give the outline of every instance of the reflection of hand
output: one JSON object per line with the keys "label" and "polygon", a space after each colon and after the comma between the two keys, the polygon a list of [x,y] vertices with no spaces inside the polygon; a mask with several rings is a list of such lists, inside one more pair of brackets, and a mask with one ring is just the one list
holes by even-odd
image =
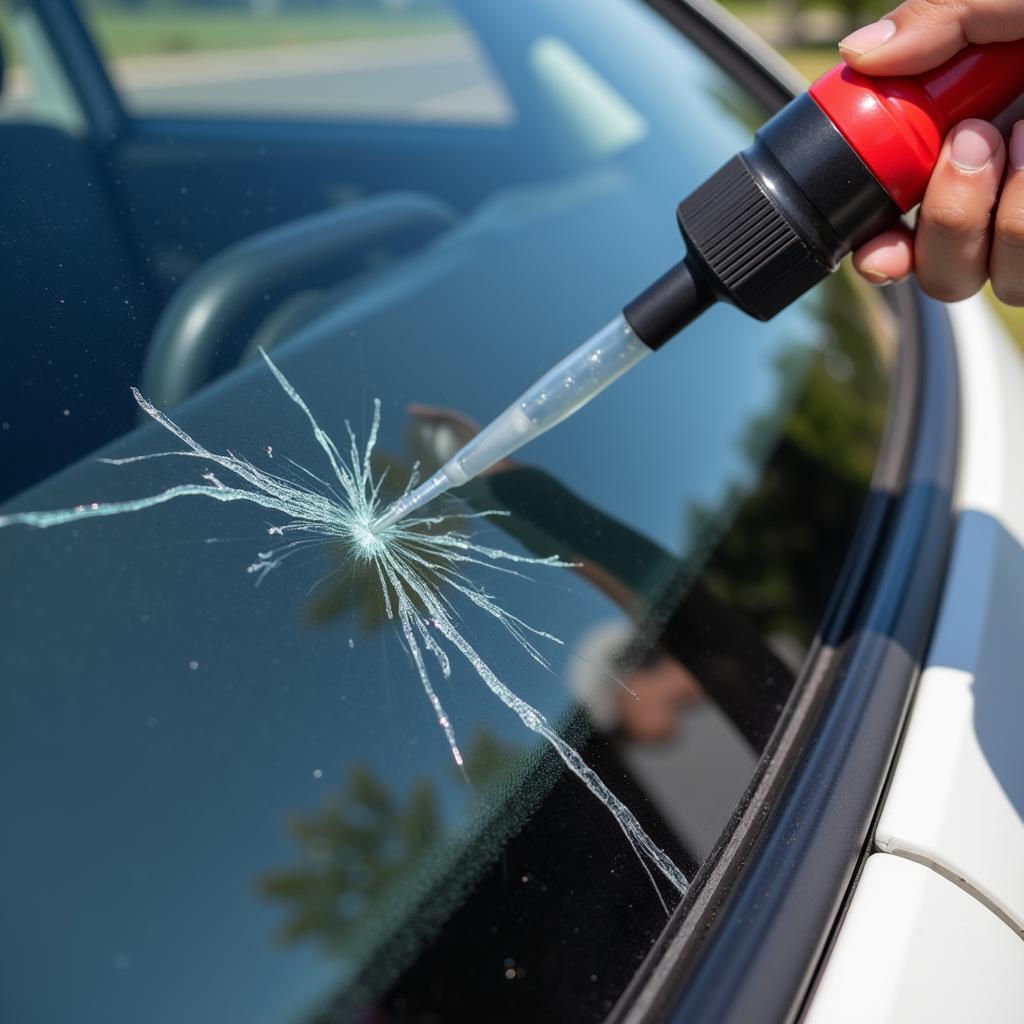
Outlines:
{"label": "reflection of hand", "polygon": [[632,693],[622,690],[618,694],[618,718],[621,729],[629,738],[642,742],[659,742],[671,739],[677,732],[686,708],[703,697],[703,690],[691,672],[677,660],[663,654],[650,665],[634,669],[623,681]]}
{"label": "reflection of hand", "polygon": [[[480,427],[472,418],[457,410],[441,407],[436,407],[412,402],[407,408],[408,414],[429,427],[436,429],[446,429],[452,433],[455,443],[449,457],[475,437],[480,432]],[[514,461],[506,458],[498,462],[478,475],[486,476],[511,470],[517,465]]]}
{"label": "reflection of hand", "polygon": [[[1009,304],[1024,305],[1024,121],[1015,124],[1009,146],[1010,173],[1004,178],[1008,150],[996,126],[973,118],[955,126],[947,138],[922,203],[916,232],[901,225],[868,242],[855,254],[854,265],[869,281],[882,284],[903,278],[913,270],[924,291],[944,301],[955,301],[975,294],[990,277],[996,294]],[[942,64],[967,44],[1024,39],[1024,0],[907,0],[882,20],[855,31],[840,43],[841,56],[856,70],[871,75],[916,75]]]}

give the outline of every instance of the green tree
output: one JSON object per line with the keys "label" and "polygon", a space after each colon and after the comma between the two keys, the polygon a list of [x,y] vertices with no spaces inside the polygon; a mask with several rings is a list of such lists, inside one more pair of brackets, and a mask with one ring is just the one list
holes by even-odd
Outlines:
{"label": "green tree", "polygon": [[739,509],[704,570],[703,578],[709,590],[732,607],[742,611],[763,634],[785,633],[807,644],[831,594],[848,549],[849,539],[870,483],[887,413],[885,387],[879,384],[880,367],[874,332],[858,310],[864,306],[850,277],[841,273],[819,287],[814,298],[825,341],[813,352],[787,352],[778,362],[781,404],[795,403],[778,438],[776,414],[749,427],[745,447],[752,466],[761,467],[757,489],[751,496],[739,486],[722,507],[692,509],[691,536],[713,536],[721,532],[716,525],[729,518],[728,509]]}
{"label": "green tree", "polygon": [[[287,828],[298,849],[297,864],[267,874],[257,882],[261,895],[285,907],[286,916],[277,936],[284,943],[313,940],[331,954],[344,954],[364,947],[366,931],[397,925],[409,910],[402,893],[417,892],[416,881],[449,846],[433,785],[425,779],[413,784],[404,797],[396,794],[363,765],[352,765],[344,787],[326,797],[319,809],[293,817]],[[465,749],[465,771],[476,789],[466,789],[470,799],[484,803],[521,758],[519,749],[503,743],[488,729],[479,729]]]}

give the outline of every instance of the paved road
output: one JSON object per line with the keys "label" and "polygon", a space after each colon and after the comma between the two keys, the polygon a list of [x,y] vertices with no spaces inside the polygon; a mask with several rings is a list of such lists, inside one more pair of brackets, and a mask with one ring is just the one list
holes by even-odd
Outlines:
{"label": "paved road", "polygon": [[[511,109],[498,83],[468,36],[457,32],[409,37],[271,48],[245,51],[207,52],[126,59],[116,62],[111,70],[122,92],[139,112],[226,115],[386,118],[408,120],[454,120],[501,124],[511,118]],[[30,84],[21,69],[16,69],[5,90],[10,111],[28,112],[31,102]]]}

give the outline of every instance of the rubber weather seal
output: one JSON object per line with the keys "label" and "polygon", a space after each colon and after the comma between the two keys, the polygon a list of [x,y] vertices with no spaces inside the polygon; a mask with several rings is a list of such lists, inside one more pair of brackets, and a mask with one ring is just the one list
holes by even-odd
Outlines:
{"label": "rubber weather seal", "polygon": [[864,853],[934,621],[943,582],[951,535],[958,432],[958,383],[951,327],[944,309],[909,286],[899,291],[903,345],[887,434],[853,548],[823,627],[758,772],[714,853],[695,878],[688,897],[611,1018],[620,1022],[699,1021],[703,1024],[792,1021],[798,1017],[825,950],[849,896]]}
{"label": "rubber weather seal", "polygon": [[[694,879],[689,893],[609,1017],[609,1024],[650,1024],[655,1021],[784,1022],[798,1018],[858,876],[938,606],[951,536],[958,430],[958,379],[949,318],[943,308],[907,283],[884,293],[899,319],[902,341],[886,430],[871,490],[847,561],[816,641],[755,775],[714,850]],[[705,50],[723,69],[775,110],[792,98],[801,81],[778,55],[733,19],[702,0],[647,0],[649,5]]]}
{"label": "rubber weather seal", "polygon": [[727,73],[736,82],[774,113],[805,87],[806,83],[798,72],[766,42],[735,17],[712,0],[645,0],[646,4],[679,30]]}

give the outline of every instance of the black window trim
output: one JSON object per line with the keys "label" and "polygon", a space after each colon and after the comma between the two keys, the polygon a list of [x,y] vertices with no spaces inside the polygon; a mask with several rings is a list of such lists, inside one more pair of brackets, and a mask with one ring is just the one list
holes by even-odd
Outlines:
{"label": "black window trim", "polygon": [[16,5],[27,7],[35,12],[58,61],[68,77],[69,83],[79,102],[94,139],[101,144],[107,144],[123,132],[126,122],[126,114],[93,40],[83,21],[76,4],[68,0],[13,0]]}
{"label": "black window trim", "polygon": [[[899,320],[901,343],[886,432],[871,489],[850,554],[823,625],[756,774],[725,831],[654,949],[609,1018],[614,1024],[643,1024],[666,1020],[716,1022],[793,1021],[801,1015],[870,846],[875,820],[938,607],[952,531],[958,431],[958,380],[951,327],[946,310],[909,284],[890,289],[888,298]],[[702,0],[646,0],[735,77],[775,106],[791,98],[794,78],[778,68],[778,58],[764,59],[766,48]]]}

